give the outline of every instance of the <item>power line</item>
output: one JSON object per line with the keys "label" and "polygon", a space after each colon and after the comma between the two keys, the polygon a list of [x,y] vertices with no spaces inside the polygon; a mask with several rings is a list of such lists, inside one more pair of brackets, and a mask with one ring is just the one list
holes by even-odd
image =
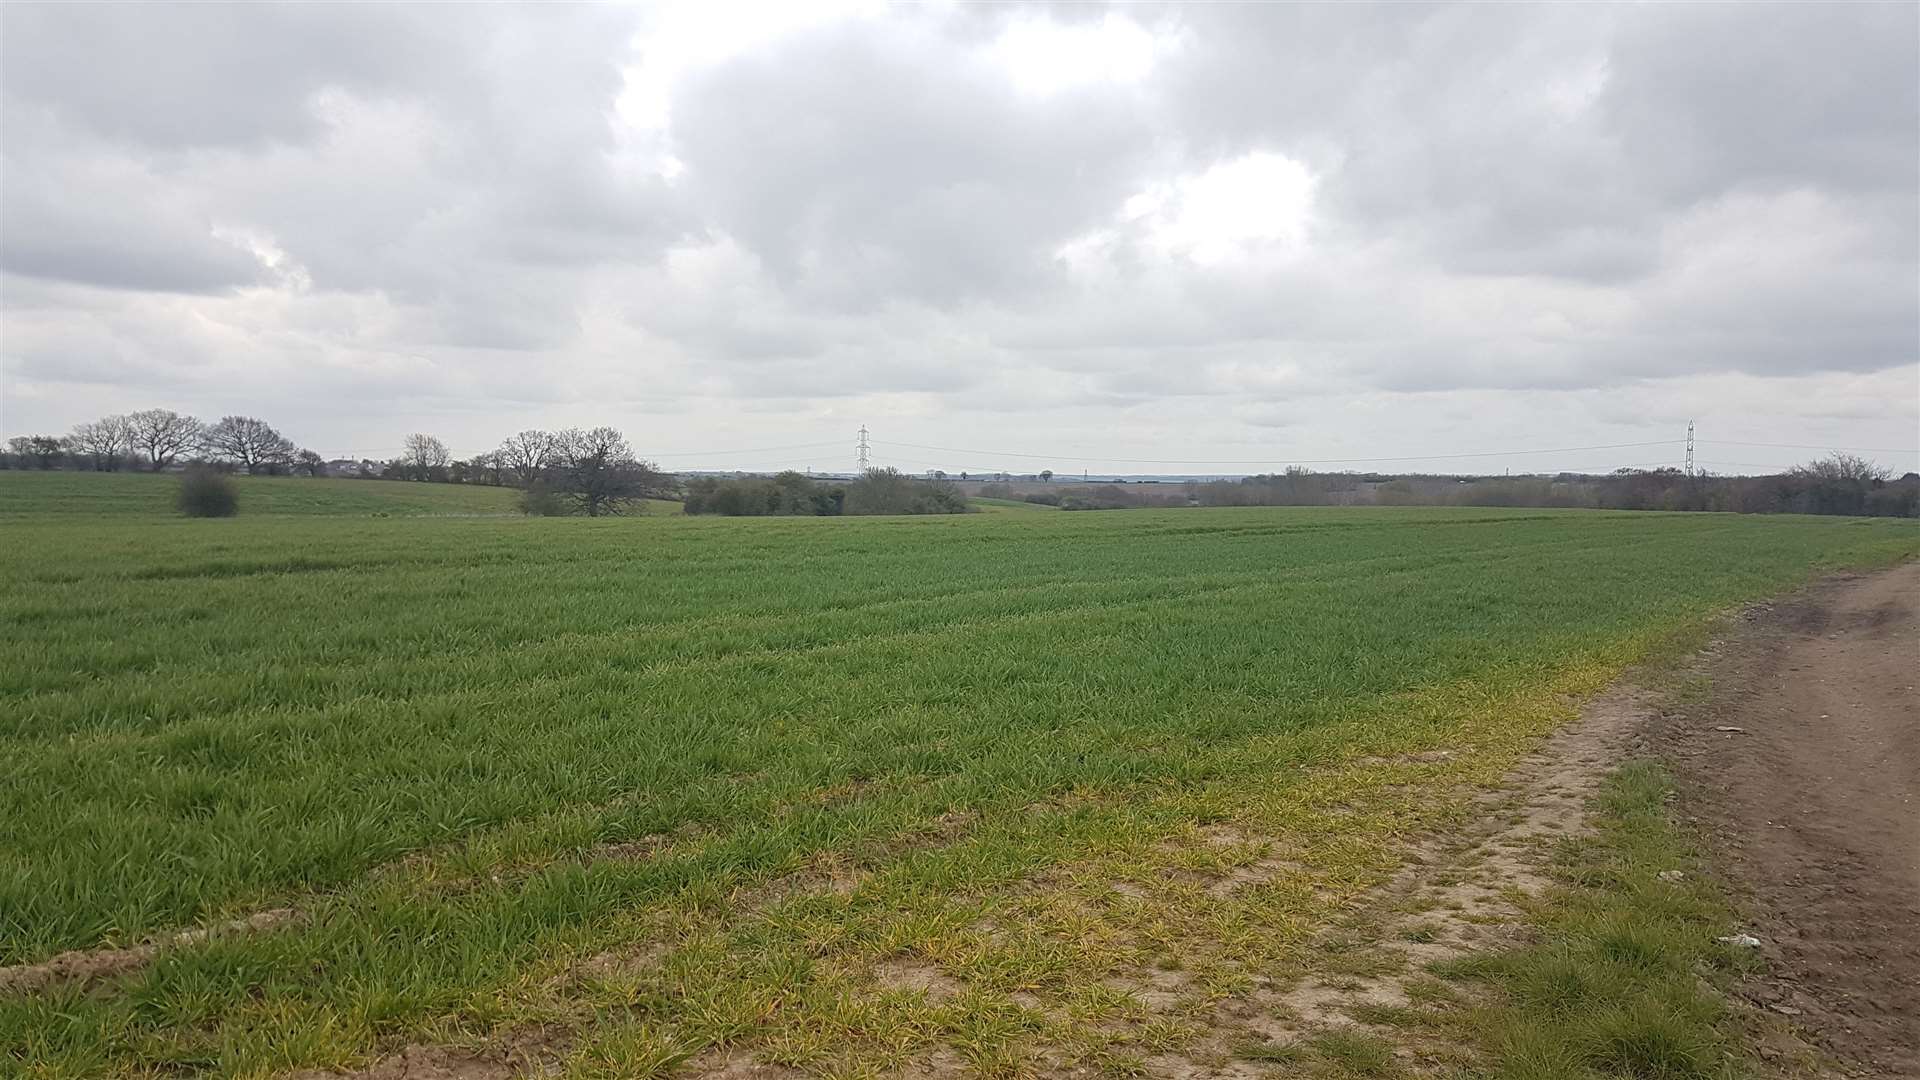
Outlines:
{"label": "power line", "polygon": [[1783,465],[1776,463],[1735,462],[1727,461],[1711,461],[1703,460],[1701,464],[1727,467],[1768,469],[1776,471],[1783,471],[1796,467],[1793,465]]}
{"label": "power line", "polygon": [[1745,442],[1733,440],[1700,440],[1705,445],[1722,445],[1775,448],[1878,453],[1920,454],[1920,448],[1879,448],[1824,446],[1808,444],[1787,444],[1756,442]]}
{"label": "power line", "polygon": [[[724,456],[841,446],[841,442],[837,440],[767,447],[686,451],[645,452],[641,456],[651,458]],[[390,447],[385,448],[349,450],[334,456],[341,458],[350,457],[369,457],[375,454],[399,453],[404,452],[405,447]]]}
{"label": "power line", "polygon": [[659,458],[670,457],[718,456],[776,452],[780,451],[817,448],[843,445],[840,441],[835,440],[801,444],[791,444],[782,446],[719,450],[650,452],[642,456]]}
{"label": "power line", "polygon": [[883,444],[950,453],[976,454],[1042,461],[1074,460],[1130,464],[1200,465],[1281,464],[1351,464],[1422,460],[1445,460],[1575,452],[1659,446],[1679,446],[1684,441],[1671,439],[1603,445],[1433,454],[1412,454],[1392,456],[1315,459],[1294,458],[1188,459],[1148,459],[1113,457],[1095,454],[1051,454],[958,448],[899,442]]}
{"label": "power line", "polygon": [[[1537,476],[1548,476],[1562,474],[1602,475],[1621,469],[1671,467],[1671,460],[1623,462],[1597,466],[1565,466],[1516,475]],[[954,467],[952,463],[888,455],[888,462],[922,467],[943,469],[950,474],[964,472],[972,473],[971,479],[981,479],[981,475],[990,475],[1009,471],[1001,466],[976,467],[972,466]],[[1413,473],[1408,475],[1450,476],[1456,474],[1438,473]],[[1056,477],[1056,482],[1071,482],[1070,478]]]}

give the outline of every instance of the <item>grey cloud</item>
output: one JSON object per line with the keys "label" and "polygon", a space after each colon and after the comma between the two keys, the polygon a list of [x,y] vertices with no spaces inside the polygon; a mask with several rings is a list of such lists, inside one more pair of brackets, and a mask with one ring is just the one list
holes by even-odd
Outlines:
{"label": "grey cloud", "polygon": [[[484,429],[488,417],[612,402],[688,432],[758,404],[804,428],[869,408],[954,417],[1012,440],[1052,417],[1119,446],[1156,401],[1166,410],[1140,437],[1188,423],[1225,442],[1312,436],[1337,403],[1372,402],[1360,421],[1391,423],[1424,394],[1447,416],[1553,399],[1585,393],[1643,416],[1648,383],[1734,386],[1782,416],[1788,383],[1875,387],[1920,357],[1920,17],[1911,6],[1067,5],[895,9],[760,37],[711,63],[691,62],[670,89],[666,131],[626,127],[617,110],[626,74],[669,9],[376,6],[11,5],[0,6],[0,356],[11,404],[65,425],[99,410],[109,385],[221,397],[249,393],[364,442],[362,414],[420,413]],[[1269,239],[1216,262],[1166,247],[1126,200],[1257,151],[1303,162],[1317,178],[1305,238]],[[1165,46],[1144,78],[1028,93],[987,56],[999,34],[1044,17],[1087,29],[1116,16],[1149,28]],[[654,168],[669,153],[685,168],[669,180]],[[1848,390],[1849,410],[1884,404]]]}
{"label": "grey cloud", "polygon": [[209,292],[262,281],[266,274],[253,254],[214,235],[214,224],[200,193],[171,188],[164,173],[149,164],[67,143],[45,118],[15,114],[0,147],[0,268],[16,274],[116,288],[168,292]]}
{"label": "grey cloud", "polygon": [[311,137],[321,126],[309,107],[311,95],[329,84],[381,89],[401,85],[444,51],[420,47],[419,29],[428,25],[458,26],[457,20],[376,5],[278,4],[19,4],[0,6],[0,87],[11,101],[44,104],[75,125],[108,137],[162,149],[254,144]]}
{"label": "grey cloud", "polygon": [[911,19],[899,24],[827,28],[787,42],[780,49],[737,59],[693,80],[674,101],[674,149],[689,167],[683,181],[715,224],[751,247],[784,283],[814,302],[843,307],[869,306],[894,295],[950,304],[1034,289],[1048,282],[1050,248],[1095,225],[1142,183],[1156,146],[1139,104],[1125,95],[1072,95],[1026,101],[958,41],[923,21]]}
{"label": "grey cloud", "polygon": [[1920,8],[1907,4],[1855,4],[1843,10],[1820,4],[1774,4],[1753,6],[1685,5],[1639,12],[1624,22],[1610,65],[1602,114],[1639,172],[1679,199],[1695,199],[1736,186],[1809,184],[1838,189],[1880,188],[1911,192],[1920,155],[1920,83],[1914,67],[1920,40]]}

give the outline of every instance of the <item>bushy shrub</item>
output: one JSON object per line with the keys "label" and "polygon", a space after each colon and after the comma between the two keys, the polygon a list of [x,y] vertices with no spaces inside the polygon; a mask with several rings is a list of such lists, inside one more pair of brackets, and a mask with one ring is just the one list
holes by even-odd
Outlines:
{"label": "bushy shrub", "polygon": [[231,478],[211,469],[194,466],[182,474],[176,500],[179,511],[189,517],[229,517],[237,514],[239,501],[238,491]]}
{"label": "bushy shrub", "polygon": [[1135,486],[1122,483],[1094,483],[1086,486],[1062,489],[1058,493],[1058,504],[1062,510],[1099,510],[1141,508],[1161,508],[1187,505],[1189,499],[1185,486],[1175,488]]}
{"label": "bushy shrub", "polygon": [[519,501],[521,510],[525,515],[546,517],[567,515],[572,509],[563,498],[551,489],[541,484],[535,484],[522,491]]}
{"label": "bushy shrub", "polygon": [[941,514],[966,513],[970,508],[965,498],[953,484],[942,480],[917,480],[890,468],[876,468],[849,484],[846,489],[843,512],[850,515]]}
{"label": "bushy shrub", "polygon": [[753,476],[731,477],[698,477],[688,481],[685,489],[684,512],[690,515],[755,516],[833,516],[842,513],[845,491],[838,485],[819,483],[797,472],[787,471],[770,478]]}

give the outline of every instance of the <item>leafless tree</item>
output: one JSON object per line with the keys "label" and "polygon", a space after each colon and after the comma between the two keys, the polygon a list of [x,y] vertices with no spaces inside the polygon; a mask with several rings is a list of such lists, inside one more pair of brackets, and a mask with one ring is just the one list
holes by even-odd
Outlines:
{"label": "leafless tree", "polygon": [[1835,452],[1828,457],[1794,468],[1790,473],[1809,480],[1831,483],[1867,485],[1887,480],[1891,474],[1889,470],[1866,459],[1842,452]]}
{"label": "leafless tree", "polygon": [[97,471],[116,471],[133,450],[132,429],[128,416],[113,415],[88,423],[76,425],[68,437],[68,444],[75,456],[86,456]]}
{"label": "leafless tree", "polygon": [[208,429],[203,445],[216,457],[233,462],[245,468],[250,474],[285,467],[292,461],[296,449],[293,443],[268,424],[256,418],[241,416],[227,416]]}
{"label": "leafless tree", "polygon": [[38,468],[44,470],[51,469],[64,452],[63,440],[59,437],[48,435],[15,436],[8,441],[10,450],[22,459],[22,468],[30,460]]}
{"label": "leafless tree", "polygon": [[294,466],[296,470],[310,477],[320,477],[326,475],[327,467],[325,460],[316,452],[310,449],[301,449],[296,456]]}
{"label": "leafless tree", "polygon": [[552,472],[557,492],[587,516],[622,514],[628,504],[665,491],[668,485],[665,477],[650,463],[637,460],[622,433],[608,426],[585,430],[572,428],[552,435]]}
{"label": "leafless tree", "polygon": [[499,486],[503,483],[504,469],[498,452],[489,451],[476,454],[470,460],[470,482]]}
{"label": "leafless tree", "polygon": [[498,467],[508,475],[516,486],[528,487],[541,481],[553,459],[555,436],[551,433],[539,430],[525,430],[507,439],[495,453]]}
{"label": "leafless tree", "polygon": [[149,409],[130,414],[127,419],[134,448],[145,452],[153,470],[158,473],[180,455],[200,445],[205,433],[205,425],[192,416],[185,416],[166,409]]}
{"label": "leafless tree", "polygon": [[403,453],[400,460],[406,471],[414,479],[423,481],[442,477],[451,459],[450,451],[442,441],[435,437],[422,433],[415,433],[406,437],[403,444]]}

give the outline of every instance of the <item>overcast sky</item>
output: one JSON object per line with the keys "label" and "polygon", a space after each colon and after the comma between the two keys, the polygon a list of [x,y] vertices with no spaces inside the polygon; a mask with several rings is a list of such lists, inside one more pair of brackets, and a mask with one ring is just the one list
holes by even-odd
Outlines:
{"label": "overcast sky", "polygon": [[[1709,468],[1730,472],[1791,463],[1817,452],[1755,443],[1862,448],[1899,471],[1920,466],[1920,8],[1913,4],[1330,6],[733,6],[33,5],[0,5],[0,425],[21,435],[140,407],[259,415],[326,456],[390,457],[410,430],[436,433],[464,456],[524,427],[613,424],[666,466],[851,468],[855,429],[868,425],[878,462],[907,468],[1219,473],[1410,454],[1380,467],[1500,470],[1678,464],[1689,417]],[[1444,459],[1446,453],[1605,446],[1548,454]]]}

